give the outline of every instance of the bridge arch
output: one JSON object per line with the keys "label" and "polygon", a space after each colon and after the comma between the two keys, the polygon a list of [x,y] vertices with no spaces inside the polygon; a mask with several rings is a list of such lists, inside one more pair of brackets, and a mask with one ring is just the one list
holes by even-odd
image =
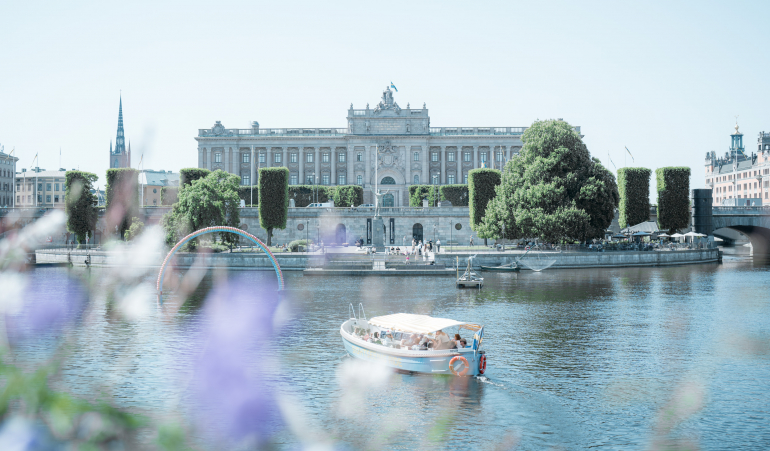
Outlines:
{"label": "bridge arch", "polygon": [[747,236],[752,245],[752,252],[755,259],[762,261],[766,261],[770,259],[770,209],[767,207],[724,207],[713,207],[713,230],[728,228],[742,233]]}
{"label": "bridge arch", "polygon": [[275,257],[266,245],[259,239],[245,231],[234,227],[222,226],[214,226],[201,229],[190,234],[180,240],[168,253],[161,266],[158,276],[156,288],[161,295],[165,270],[168,263],[181,246],[193,239],[206,234],[227,232],[235,234],[249,239],[265,252],[272,264],[278,280],[278,290],[281,291],[284,287],[284,281],[281,269]]}

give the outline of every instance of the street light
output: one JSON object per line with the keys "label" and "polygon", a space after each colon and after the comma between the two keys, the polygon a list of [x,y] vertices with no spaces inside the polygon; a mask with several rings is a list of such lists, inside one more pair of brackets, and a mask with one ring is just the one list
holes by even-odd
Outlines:
{"label": "street light", "polygon": [[309,219],[306,219],[306,228],[305,226],[306,232],[306,246],[305,244],[306,252],[310,251],[309,250]]}
{"label": "street light", "polygon": [[435,224],[433,225],[434,235],[434,241],[433,239],[434,243],[436,240],[436,236],[437,224]]}
{"label": "street light", "polygon": [[452,252],[452,247],[453,239],[452,237],[454,225],[453,227],[453,222],[450,218],[450,243],[449,241],[450,247],[450,252]]}

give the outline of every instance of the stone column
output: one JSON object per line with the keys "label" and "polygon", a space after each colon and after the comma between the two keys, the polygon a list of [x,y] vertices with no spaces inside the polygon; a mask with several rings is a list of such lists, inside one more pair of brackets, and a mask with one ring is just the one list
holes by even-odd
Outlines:
{"label": "stone column", "polygon": [[472,146],[473,152],[473,169],[475,169],[479,167],[478,148],[478,146],[474,146],[476,145]]}
{"label": "stone column", "polygon": [[429,175],[429,159],[430,147],[428,142],[421,148],[422,160],[422,172],[421,177],[420,184],[430,184]]}
{"label": "stone column", "polygon": [[337,157],[337,150],[335,146],[331,147],[330,161],[331,165],[330,183],[333,187],[337,185],[336,172],[336,167],[338,158]]}
{"label": "stone column", "polygon": [[346,183],[351,185],[355,183],[354,177],[354,169],[355,151],[353,146],[348,146],[347,149],[346,161],[347,177]]}
{"label": "stone column", "polygon": [[315,177],[317,177],[318,181],[317,183],[320,184],[322,180],[320,168],[320,147],[315,147],[314,161],[315,173]]}
{"label": "stone column", "polygon": [[371,183],[371,157],[376,151],[376,146],[368,146],[369,148],[367,150],[365,146],[364,156],[365,172],[364,176],[364,180],[365,190],[364,188],[365,195],[368,190],[368,187]]}
{"label": "stone column", "polygon": [[303,147],[298,145],[297,149],[298,153],[299,171],[298,180],[299,184],[306,184],[306,180],[304,172],[304,165],[305,159],[304,161],[305,156],[303,152]]}
{"label": "stone column", "polygon": [[446,184],[446,156],[447,158],[446,146],[440,146],[439,156],[441,160],[440,165],[440,184]]}
{"label": "stone column", "polygon": [[250,150],[251,154],[250,161],[250,185],[254,185],[256,181],[255,178],[255,147],[251,145]]}
{"label": "stone column", "polygon": [[288,152],[288,147],[284,146],[282,149],[282,166],[287,168],[289,167]]}
{"label": "stone column", "polygon": [[213,169],[212,162],[212,149],[210,146],[207,150],[206,148],[207,153],[206,164],[207,169],[211,170]]}
{"label": "stone column", "polygon": [[273,167],[273,162],[274,164],[273,158],[273,154],[272,147],[270,146],[266,146],[266,167]]}

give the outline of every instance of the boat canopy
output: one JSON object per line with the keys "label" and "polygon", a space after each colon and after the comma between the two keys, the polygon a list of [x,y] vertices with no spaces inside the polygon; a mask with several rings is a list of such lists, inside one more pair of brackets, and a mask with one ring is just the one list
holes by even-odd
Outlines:
{"label": "boat canopy", "polygon": [[395,330],[403,332],[427,334],[441,330],[446,328],[458,326],[475,331],[479,330],[481,326],[474,324],[443,318],[436,318],[425,315],[421,315],[404,313],[398,313],[389,315],[374,317],[368,320],[368,323],[382,328]]}

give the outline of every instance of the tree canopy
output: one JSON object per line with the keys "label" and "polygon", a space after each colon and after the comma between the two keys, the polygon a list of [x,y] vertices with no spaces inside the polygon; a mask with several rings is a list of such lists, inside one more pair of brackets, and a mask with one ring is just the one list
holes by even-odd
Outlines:
{"label": "tree canopy", "polygon": [[660,229],[668,230],[673,233],[678,230],[689,227],[691,213],[689,197],[689,191],[690,167],[665,167],[656,169],[656,175],[658,199],[658,209],[657,213],[658,223]]}
{"label": "tree canopy", "polygon": [[488,233],[481,225],[486,213],[488,204],[496,195],[496,188],[501,182],[501,171],[489,168],[480,168],[469,171],[468,178],[470,227],[482,238],[489,238],[495,236]]}
{"label": "tree canopy", "polygon": [[504,168],[501,184],[495,189],[496,195],[488,204],[482,223],[479,227],[479,236],[502,237],[503,225],[507,239],[538,238],[553,242],[561,240],[584,240],[603,237],[605,231],[610,224],[619,201],[618,189],[614,175],[593,158],[577,132],[566,122],[558,120],[537,121],[523,133],[522,139],[524,146],[519,154],[513,157]]}
{"label": "tree canopy", "polygon": [[[237,175],[233,175],[221,170],[217,170],[200,179],[194,180],[187,186],[179,191],[177,201],[169,212],[163,217],[162,224],[166,232],[166,243],[172,246],[181,238],[194,231],[207,227],[225,225],[237,228],[240,222],[239,211],[240,200],[237,191],[240,179]],[[232,234],[221,234],[224,242],[234,242],[237,238]],[[195,246],[194,242],[191,247]]]}
{"label": "tree canopy", "polygon": [[138,215],[139,203],[138,178],[139,171],[132,168],[113,168],[106,171],[107,184],[105,190],[108,229],[112,229],[117,224],[119,237],[124,238],[126,232],[129,228],[132,222],[132,218]]}
{"label": "tree canopy", "polygon": [[633,168],[627,167],[618,169],[618,183],[620,199],[619,206],[619,224],[621,228],[630,227],[649,220],[650,213],[649,194],[649,185],[651,170],[647,168]]}
{"label": "tree canopy", "polygon": [[271,244],[273,228],[283,229],[286,227],[288,212],[288,188],[289,172],[288,168],[282,167],[276,167],[274,168],[261,168],[259,171],[259,210],[260,224],[267,232],[267,246],[273,245]]}
{"label": "tree canopy", "polygon": [[81,243],[85,242],[86,235],[89,231],[93,232],[96,224],[97,218],[96,204],[97,200],[95,195],[91,193],[92,185],[99,178],[96,174],[80,171],[67,171],[65,175],[65,208],[67,215],[67,229],[76,235],[77,240]]}

